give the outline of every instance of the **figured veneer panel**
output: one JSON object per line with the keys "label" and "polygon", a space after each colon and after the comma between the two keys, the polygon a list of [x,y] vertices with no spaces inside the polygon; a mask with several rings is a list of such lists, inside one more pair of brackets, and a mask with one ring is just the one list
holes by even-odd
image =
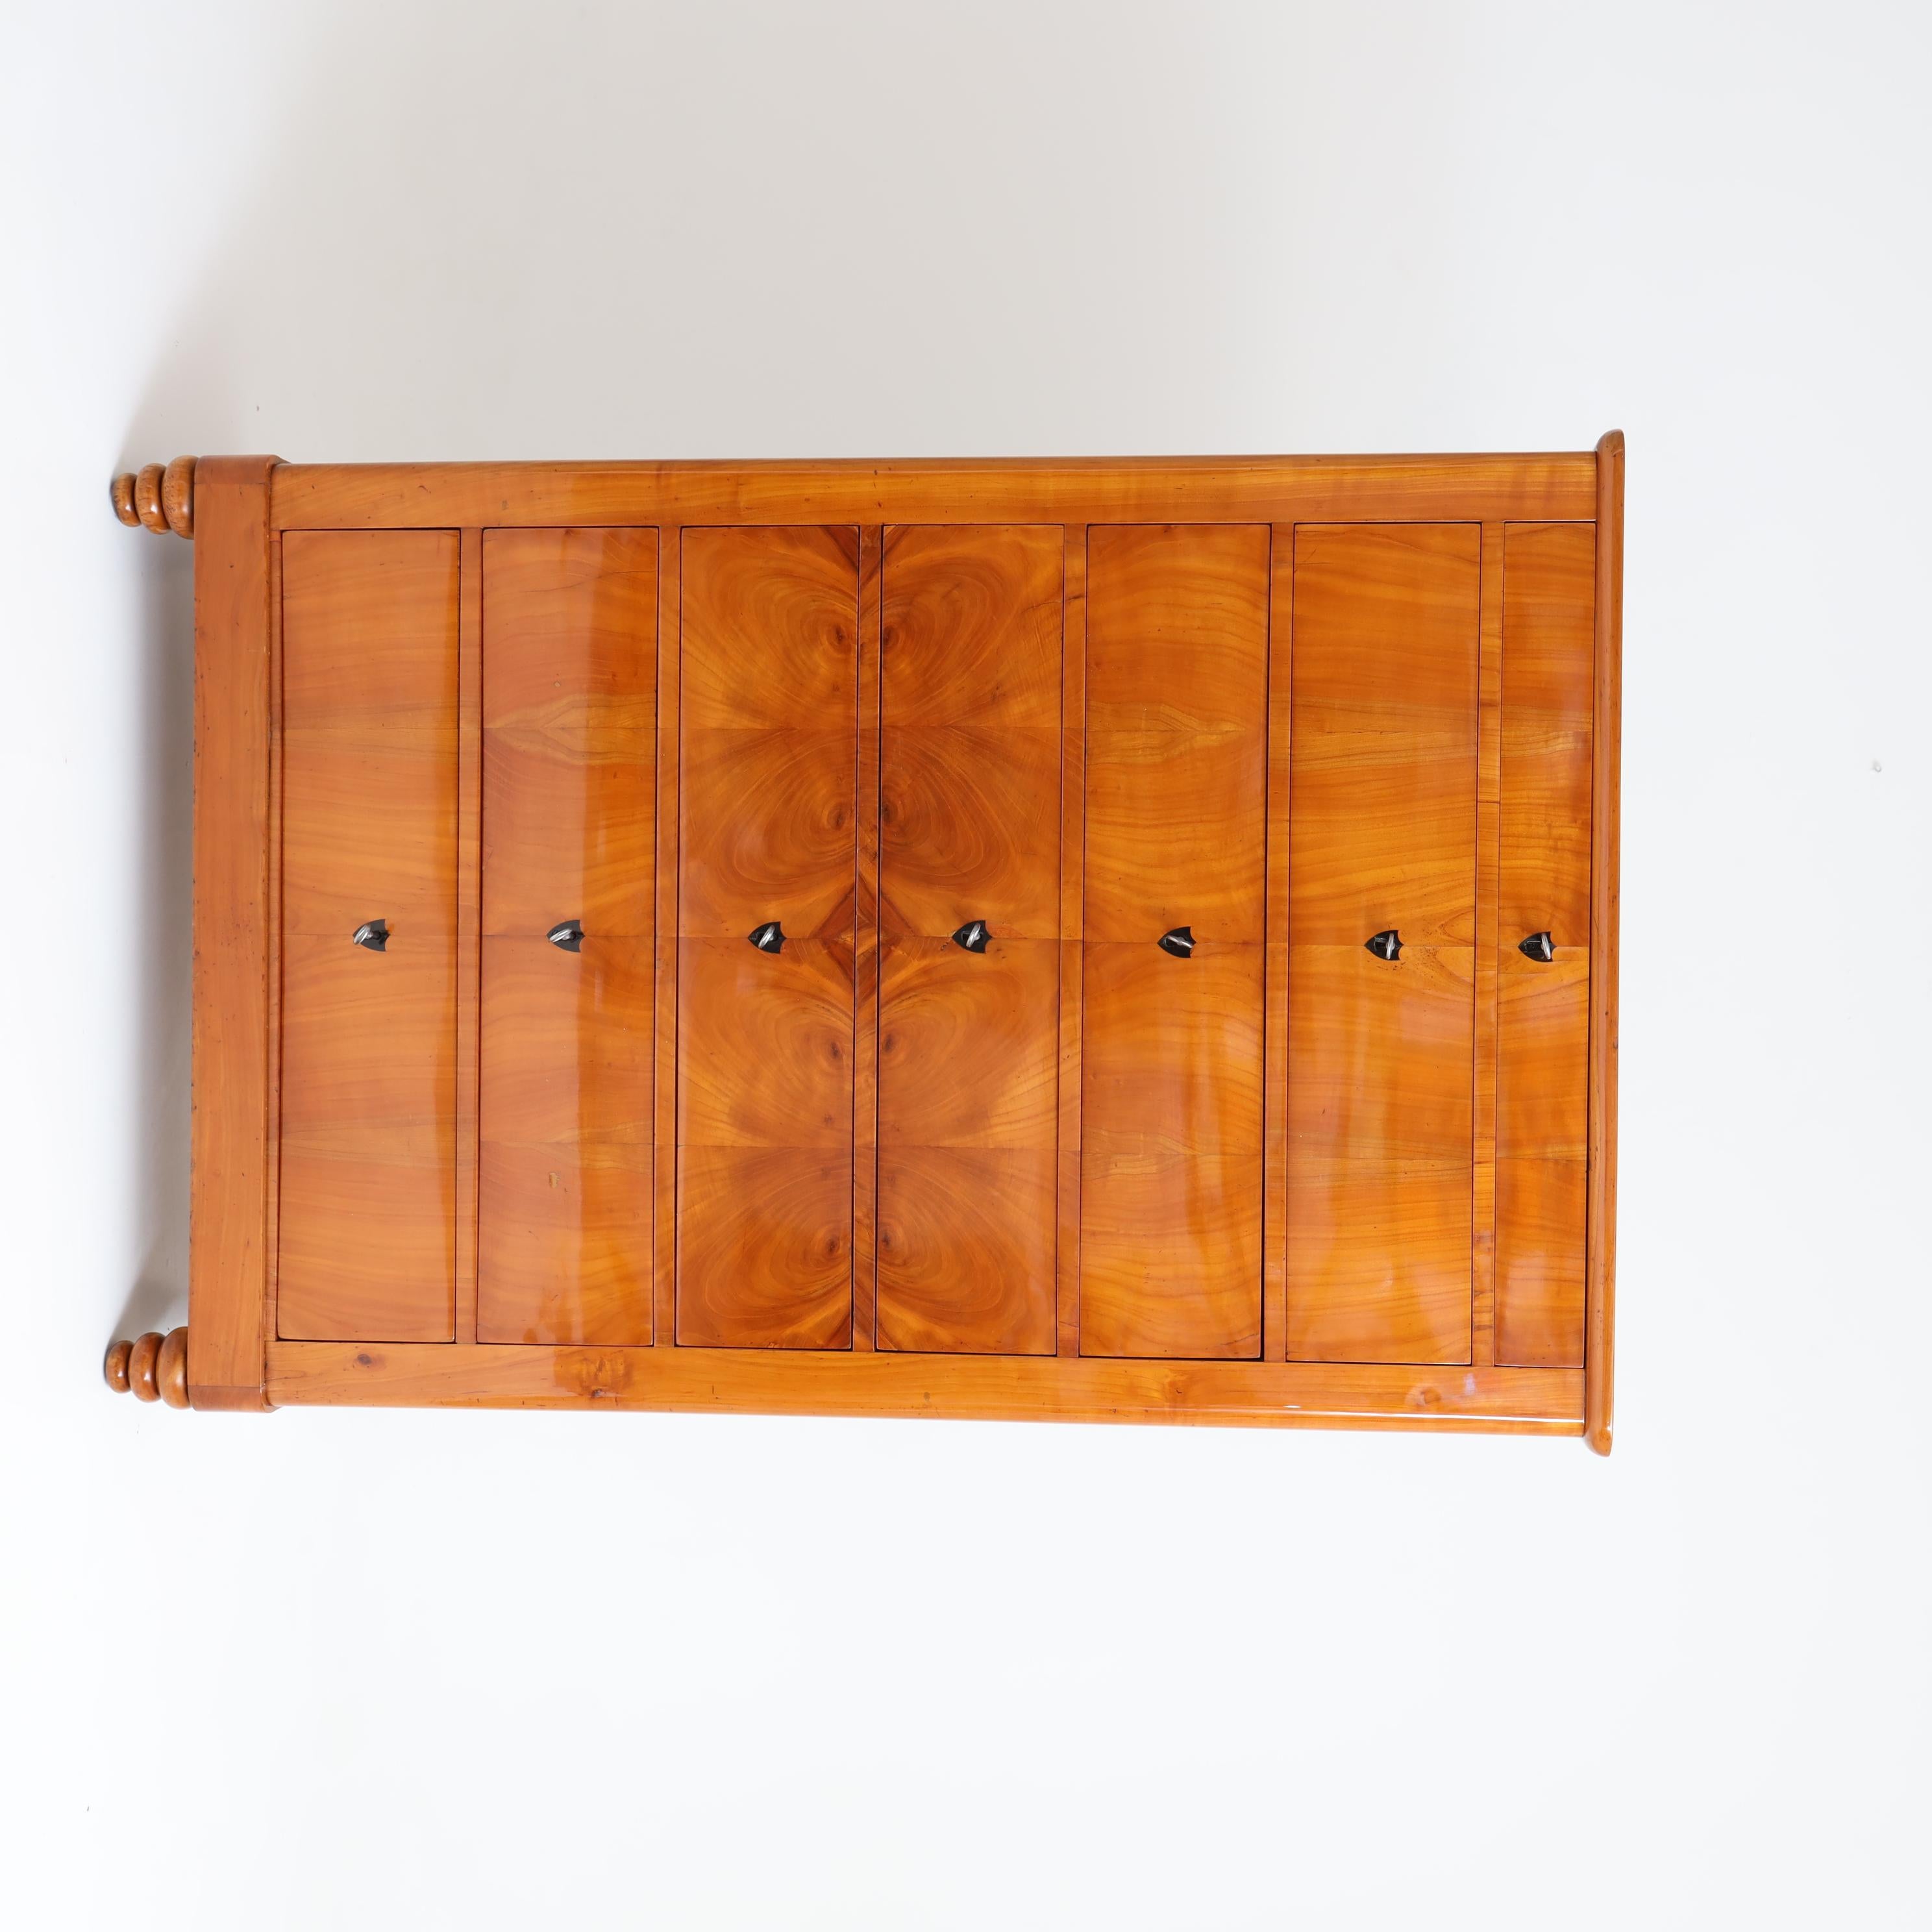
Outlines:
{"label": "figured veneer panel", "polygon": [[1086,688],[1084,931],[1088,940],[1154,940],[1172,926],[1189,925],[1198,937],[1259,944],[1264,938],[1269,532],[1264,526],[1095,526],[1088,532]]}
{"label": "figured veneer panel", "polygon": [[455,1088],[454,944],[452,936],[398,934],[382,954],[351,946],[346,938],[286,937],[284,944],[278,1327],[285,1339],[446,1341],[453,1335]]}
{"label": "figured veneer panel", "polygon": [[590,935],[574,954],[538,938],[486,938],[482,947],[478,1340],[645,1345],[651,1341],[652,962],[649,942]]}
{"label": "figured veneer panel", "polygon": [[677,1342],[686,1346],[846,1348],[851,1340],[853,1160],[849,1142],[842,1148],[681,1146],[679,1150]]}
{"label": "figured veneer panel", "polygon": [[[886,532],[881,607],[880,977],[878,1069],[878,1222],[876,1346],[952,1352],[1051,1352],[1054,1345],[1059,982],[1061,620],[1065,536],[1058,526],[898,528]],[[964,950],[949,936],[976,919],[994,935],[983,953]]]}
{"label": "figured veneer panel", "polygon": [[886,532],[881,614],[881,923],[884,932],[940,938],[976,917],[1000,934],[1049,939],[1058,934],[1063,534],[1057,526],[898,528]]}
{"label": "figured veneer panel", "polygon": [[1061,740],[1056,728],[926,726],[897,730],[887,710],[881,770],[881,925],[886,933],[944,937],[975,917],[999,935],[1051,940],[1058,932]]}
{"label": "figured veneer panel", "polygon": [[882,1131],[879,1165],[878,1347],[882,1349],[1051,1355],[1055,1350],[1056,1153],[1047,1146],[932,1146],[887,1142]]}
{"label": "figured veneer panel", "polygon": [[1505,530],[1501,766],[1501,939],[1510,948],[1528,934],[1547,930],[1556,947],[1587,946],[1588,938],[1594,658],[1595,530],[1591,524],[1510,525]]}
{"label": "figured veneer panel", "polygon": [[[844,1347],[850,1344],[857,833],[859,538],[856,529],[688,529],[681,549],[676,1340],[710,1346]],[[766,953],[747,945],[748,932],[770,920],[783,927],[783,950]]]}
{"label": "figured veneer panel", "polygon": [[1084,958],[1081,1227],[1081,1353],[1088,1355],[1256,1356],[1260,1338],[1264,946],[1203,942],[1188,959],[1174,958],[1153,944],[1088,944]]}
{"label": "figured veneer panel", "polygon": [[856,527],[687,528],[683,532],[680,720],[683,730],[768,730],[800,727],[821,728],[855,718],[859,538]]}
{"label": "figured veneer panel", "polygon": [[890,940],[883,954],[879,1068],[878,1131],[881,1145],[1054,1147],[1057,1127],[1058,948],[1057,941],[994,940],[977,956],[946,940]]}
{"label": "figured veneer panel", "polygon": [[282,926],[285,933],[347,936],[363,921],[378,916],[424,932],[453,932],[455,920],[458,537],[453,532],[289,532],[283,540],[282,738]]}
{"label": "figured veneer panel", "polygon": [[484,932],[502,936],[541,934],[564,917],[576,917],[594,934],[648,938],[653,930],[657,531],[648,530],[490,530],[484,534]]}
{"label": "figured veneer panel", "polygon": [[778,917],[789,935],[828,937],[853,932],[855,883],[856,694],[846,692],[846,721],[832,729],[683,730],[680,760],[682,841],[680,925],[684,935],[742,939],[752,926]]}
{"label": "figured veneer panel", "polygon": [[978,956],[944,940],[888,940],[883,957],[878,1071],[879,1233],[877,1346],[884,1348],[1052,1353],[1055,1345],[1055,1149],[1058,1125],[1059,949],[1057,941],[994,940]]}
{"label": "figured veneer panel", "polygon": [[893,527],[886,532],[881,618],[882,694],[887,734],[924,727],[1042,729],[1057,732],[1060,727],[1064,533],[1059,526],[976,525]]}
{"label": "figured veneer panel", "polygon": [[1580,1366],[1583,1361],[1587,1195],[1587,1084],[1589,1013],[1589,961],[1586,950],[1560,948],[1551,964],[1530,961],[1508,946],[1499,951],[1497,1106],[1497,1360],[1520,1366]]}
{"label": "figured veneer panel", "polygon": [[1290,912],[1292,944],[1358,945],[1381,929],[1398,928],[1406,946],[1469,946],[1474,943],[1480,531],[1476,524],[1302,526],[1296,530],[1293,596]]}

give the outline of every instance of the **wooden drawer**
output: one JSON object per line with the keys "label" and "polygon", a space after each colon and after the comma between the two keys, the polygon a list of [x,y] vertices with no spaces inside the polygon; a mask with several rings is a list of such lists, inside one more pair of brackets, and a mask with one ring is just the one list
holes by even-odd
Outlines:
{"label": "wooden drawer", "polygon": [[[448,1340],[453,1334],[455,1165],[458,538],[441,532],[290,532],[283,545],[282,911],[278,1333],[291,1339]],[[352,944],[352,934],[380,921],[383,950]]]}
{"label": "wooden drawer", "polygon": [[[1270,532],[1266,527],[1148,525],[1090,529],[1088,540],[1084,895],[1079,1334],[1082,1354],[1245,1358],[1261,1352],[1263,974]],[[1164,934],[1183,931],[1184,957],[1161,949]]]}
{"label": "wooden drawer", "polygon": [[1058,526],[903,528],[885,532],[882,592],[880,914],[881,940],[878,1054],[877,1346],[885,1349],[1046,1354],[1055,1347],[1063,534]]}
{"label": "wooden drawer", "polygon": [[[677,1144],[677,1340],[689,1346],[844,1348],[850,1343],[856,828],[858,542],[855,530],[812,528],[688,530],[682,556]],[[780,929],[775,950],[760,950],[751,936],[768,926]]]}

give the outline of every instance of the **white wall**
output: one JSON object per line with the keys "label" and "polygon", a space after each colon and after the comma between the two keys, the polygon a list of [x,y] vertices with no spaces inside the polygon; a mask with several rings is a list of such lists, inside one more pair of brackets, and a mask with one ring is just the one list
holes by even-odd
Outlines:
{"label": "white wall", "polygon": [[[967,5],[40,4],[8,5],[0,70],[4,885],[0,1154],[7,1340],[0,1383],[0,1915],[16,1925],[1117,1926],[1922,1924],[1928,1707],[1928,836],[1927,16],[1920,8]],[[116,525],[105,484],[124,462],[266,448],[293,460],[1584,448],[1613,424],[1629,433],[1619,1446],[1606,1464],[1569,1442],[680,1418],[322,1413],[185,1417],[106,1394],[103,1345],[184,1311],[190,550]]]}

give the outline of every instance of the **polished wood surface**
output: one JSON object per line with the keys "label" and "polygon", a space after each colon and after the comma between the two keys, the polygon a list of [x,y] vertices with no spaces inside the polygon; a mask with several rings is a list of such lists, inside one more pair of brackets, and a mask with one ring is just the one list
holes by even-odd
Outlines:
{"label": "polished wood surface", "polygon": [[1059,949],[1054,940],[994,939],[977,956],[946,939],[892,938],[883,952],[879,1048],[879,1256],[878,1336],[880,1348],[1052,1354],[1056,1345],[1054,1285]]}
{"label": "polished wood surface", "polygon": [[652,1342],[652,958],[649,941],[590,934],[574,953],[538,938],[488,938],[483,941],[478,1340],[486,1342],[565,1342],[640,1346]]}
{"label": "polished wood surface", "polygon": [[[1295,537],[1289,883],[1287,1344],[1291,1359],[1450,1364],[1469,1362],[1472,1347],[1474,927],[1480,531],[1468,525],[1302,528]],[[1370,937],[1392,929],[1400,934],[1399,958],[1384,960],[1365,949]]]}
{"label": "polished wood surface", "polygon": [[346,940],[362,922],[381,916],[400,934],[452,934],[455,919],[458,538],[454,532],[289,532],[282,543],[282,931]]}
{"label": "polished wood surface", "polygon": [[1293,946],[1288,968],[1289,1004],[1288,1354],[1291,1359],[1453,1364],[1468,1360],[1470,1346],[1472,1170],[1472,1092],[1474,956],[1471,948],[1416,949],[1388,963],[1356,946]]}
{"label": "polished wood surface", "polygon": [[[1144,526],[1090,528],[1088,541],[1080,1351],[1087,1355],[1244,1357],[1258,1354],[1261,1330],[1262,1111],[1270,532],[1265,526]],[[1196,943],[1192,958],[1175,958],[1158,947],[1162,934],[1185,926]]]}
{"label": "polished wood surface", "polygon": [[1600,440],[1596,454],[1594,734],[1592,752],[1590,1066],[1588,1126],[1588,1190],[1586,1295],[1586,1433],[1593,1450],[1607,1456],[1612,1442],[1618,1072],[1619,1011],[1621,737],[1625,442],[1622,431],[1612,430]]}
{"label": "polished wood surface", "polygon": [[189,1325],[194,1336],[188,1370],[196,1407],[231,1409],[263,1407],[274,1250],[267,1219],[274,1176],[271,1085],[272,902],[270,898],[272,688],[275,616],[268,510],[271,457],[204,458],[196,466],[200,534],[195,554]]}
{"label": "polished wood surface", "polygon": [[[381,1184],[310,1172],[332,1106],[360,1108],[338,1141],[412,1102],[407,1045],[380,1067],[352,1048],[324,1076],[304,1034],[347,998],[323,998],[301,954],[419,969],[422,917],[390,921],[386,954],[330,925],[317,807],[351,819],[352,772],[332,800],[304,785],[302,551],[339,536],[444,543],[454,552],[449,1318],[434,1342],[370,1333],[256,1341],[269,1399],[788,1408],[1609,1432],[1608,1193],[1614,1194],[1614,826],[1588,818],[1592,923],[1579,944],[1585,1004],[1585,1360],[1496,1363],[1516,1344],[1496,1299],[1544,1293],[1576,1214],[1575,1084],[1546,1076],[1574,1055],[1574,962],[1515,955],[1504,882],[1503,538],[1520,538],[1510,623],[1569,593],[1536,590],[1538,544],[1590,546],[1593,788],[1613,782],[1615,628],[1594,592],[1621,562],[1621,439],[1594,456],[1147,464],[264,466],[266,603],[272,618],[293,613],[293,660],[274,661],[264,894],[296,908],[264,934],[267,1106],[272,1147],[285,1124],[278,1056],[294,1090],[289,1143],[253,1202],[264,1260],[300,1256],[303,1190],[381,1239]],[[1428,577],[1452,535],[1470,569],[1467,902],[1456,924],[1450,894],[1384,962],[1303,902],[1301,566],[1334,538],[1337,604],[1420,746],[1407,808],[1448,796],[1450,690],[1391,670],[1456,626],[1461,590]],[[1300,1260],[1316,1249],[1407,1258],[1400,1288],[1330,1309],[1343,1359],[1289,1360]],[[408,721],[385,698],[416,652],[394,582],[363,594],[374,626],[406,638],[362,688],[332,676],[323,697],[379,754]],[[538,690],[493,710],[491,616],[512,614],[529,572],[527,662],[533,679],[586,686],[574,720]],[[559,632],[650,640],[647,656],[612,658],[606,694],[637,736],[594,756],[594,676]],[[1400,840],[1387,785],[1342,838],[1408,845],[1395,872],[1412,890],[1443,878],[1440,813],[1421,840]],[[440,884],[408,837],[363,850],[433,906]],[[491,1312],[490,1255],[527,1244],[529,1305]],[[612,927],[570,954],[543,940],[554,920],[611,904]],[[513,898],[514,858],[485,839],[526,805],[521,836],[532,904]],[[1251,726],[1230,719],[1220,674],[1255,667]],[[1181,1231],[1210,1271],[1132,1263]],[[210,459],[177,505],[205,546]],[[584,902],[538,925],[523,916],[560,880]],[[1348,568],[1406,616],[1382,622],[1340,584]],[[1131,986],[1136,973],[1199,973],[1180,1000]],[[1451,1137],[1461,1058],[1461,1172],[1428,1150]],[[497,1140],[491,1120],[528,1118],[556,1139]],[[625,1328],[572,1326],[608,1289]],[[1389,747],[1369,730],[1352,750],[1358,784]],[[932,641],[923,676],[896,685],[922,623]],[[229,1300],[277,1305],[271,1264]],[[495,963],[516,951],[531,982],[513,999]],[[150,479],[142,502],[170,528],[167,474]],[[1426,554],[1392,592],[1387,548]],[[486,987],[503,989],[490,1088]],[[1298,997],[1332,1010],[1304,1050]],[[990,928],[984,953],[952,944],[966,918]],[[1390,1324],[1425,1334],[1408,1360],[1387,1346]],[[783,919],[782,950],[760,952],[747,934]],[[634,856],[598,846],[601,824],[620,824]],[[1154,942],[1186,926],[1192,957],[1174,958]],[[987,904],[946,920],[961,881]],[[1304,1136],[1295,1096],[1331,1120]],[[1090,1180],[1109,1174],[1116,1196],[1097,1204]]]}
{"label": "polished wood surface", "polygon": [[[1500,783],[1501,858],[1496,1137],[1496,1360],[1511,1365],[1581,1366],[1583,1362],[1586,1222],[1591,770],[1594,627],[1594,530],[1586,524],[1508,527]],[[1550,933],[1556,961],[1544,964],[1524,957],[1519,942],[1536,932]]]}
{"label": "polished wood surface", "polygon": [[1085,934],[1090,940],[1154,941],[1172,926],[1190,923],[1198,938],[1260,944],[1264,939],[1269,531],[1264,527],[1210,528],[1156,525],[1090,530],[1087,626]]}
{"label": "polished wood surface", "polygon": [[1360,946],[1377,931],[1399,928],[1404,946],[1473,945],[1480,533],[1470,524],[1301,528],[1296,532],[1294,596],[1293,820],[1289,921],[1292,944]]}
{"label": "polished wood surface", "polygon": [[[658,532],[653,530],[498,531],[483,537],[483,932],[477,1335],[479,1340],[646,1345],[652,1340],[653,1042]],[[574,953],[548,941],[544,934],[573,920],[586,934]]]}
{"label": "polished wood surface", "polygon": [[[688,530],[683,536],[680,676],[681,797],[679,992],[677,1340],[691,1346],[844,1347],[850,1342],[859,562],[854,529]],[[782,949],[761,952],[748,936],[769,921],[783,928]]]}
{"label": "polished wood surface", "polygon": [[562,920],[575,917],[593,935],[650,938],[654,931],[657,531],[652,530],[496,531],[484,535],[484,932],[494,936],[540,936]]}
{"label": "polished wood surface", "polygon": [[1080,1347],[1083,1355],[1252,1358],[1260,1352],[1263,947],[1204,940],[1188,959],[1174,958],[1153,944],[1088,944],[1084,987]]}
{"label": "polished wood surface", "polygon": [[[453,532],[291,532],[283,539],[280,1064],[277,1329],[290,1339],[437,1340],[453,1336],[455,1263],[458,538]],[[358,928],[380,919],[388,928],[386,950],[351,944]]]}
{"label": "polished wood surface", "polygon": [[1589,938],[1590,844],[1594,617],[1594,531],[1590,525],[1508,526],[1505,532],[1505,586],[1501,762],[1501,944],[1513,950],[1524,936],[1547,930],[1556,948],[1587,947]]}
{"label": "polished wood surface", "polygon": [[466,1348],[274,1342],[270,1348],[271,1396],[279,1403],[639,1409],[1048,1421],[1139,1422],[1580,1435],[1584,1377],[1576,1370],[1459,1370],[1450,1373],[1396,1365],[1075,1359],[966,1354],[944,1359],[908,1353],[696,1348]]}
{"label": "polished wood surface", "polygon": [[284,934],[278,1327],[284,1339],[450,1340],[453,1332],[455,1088],[455,951],[453,935],[411,940],[398,935],[382,953],[350,945],[345,938]]}
{"label": "polished wood surface", "polygon": [[946,460],[478,464],[285,466],[277,472],[274,512],[276,527],[530,526],[895,524],[1289,524],[1311,521],[1592,518],[1597,513],[1598,464],[1589,452],[1544,454]]}
{"label": "polished wood surface", "polygon": [[110,1345],[104,1362],[104,1376],[110,1390],[117,1393],[128,1393],[130,1388],[130,1368],[133,1343],[130,1340],[122,1339]]}
{"label": "polished wood surface", "polygon": [[[1057,1345],[1055,1286],[1059,977],[1062,532],[1054,526],[896,529],[885,532],[881,637],[880,979],[878,1064],[878,1228],[876,1338],[880,1348],[1051,1354]],[[950,937],[976,920],[992,935],[976,954]]]}

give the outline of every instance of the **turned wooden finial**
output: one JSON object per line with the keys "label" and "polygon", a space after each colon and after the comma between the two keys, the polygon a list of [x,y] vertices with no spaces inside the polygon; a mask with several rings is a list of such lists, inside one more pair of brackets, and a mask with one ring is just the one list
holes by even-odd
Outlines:
{"label": "turned wooden finial", "polygon": [[188,1329],[179,1326],[164,1336],[150,1330],[131,1342],[120,1340],[111,1346],[103,1367],[108,1387],[117,1392],[131,1392],[141,1401],[151,1402],[158,1400],[172,1408],[184,1408],[190,1406],[186,1374]]}
{"label": "turned wooden finial", "polygon": [[140,525],[160,534],[170,531],[187,539],[194,535],[193,495],[196,461],[193,457],[178,457],[165,466],[152,463],[136,472],[124,472],[114,478],[110,494],[116,516],[126,526]]}

